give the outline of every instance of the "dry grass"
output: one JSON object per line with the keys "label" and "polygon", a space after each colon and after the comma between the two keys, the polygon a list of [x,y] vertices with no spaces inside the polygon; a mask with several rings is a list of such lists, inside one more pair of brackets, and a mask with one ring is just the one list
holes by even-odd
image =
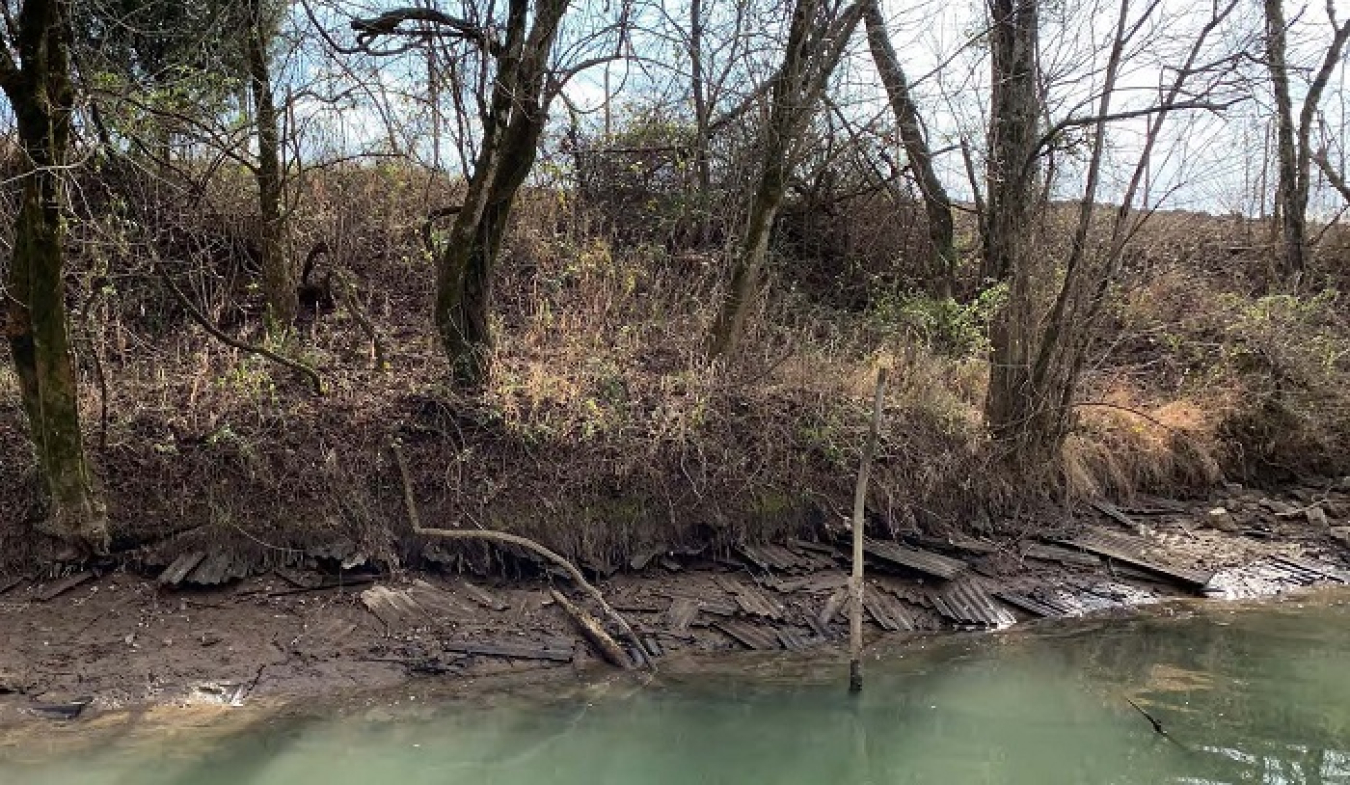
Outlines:
{"label": "dry grass", "polygon": [[[731,364],[709,363],[701,352],[721,282],[717,259],[642,246],[617,248],[590,232],[584,211],[552,191],[526,195],[497,280],[498,341],[490,383],[473,397],[449,390],[429,322],[433,271],[416,235],[427,206],[442,204],[454,190],[396,170],[352,170],[309,182],[297,247],[325,237],[338,249],[335,261],[359,280],[363,306],[388,341],[390,371],[373,368],[367,337],[342,309],[300,327],[283,348],[322,369],[331,392],[317,399],[287,372],[213,342],[171,310],[150,315],[168,329],[148,329],[142,309],[153,280],[125,280],[117,294],[97,302],[81,353],[99,352],[109,377],[107,444],[91,432],[91,450],[104,478],[117,539],[124,547],[178,533],[171,548],[218,542],[284,560],[288,547],[337,539],[392,565],[411,558],[399,487],[384,448],[392,437],[403,441],[426,525],[488,527],[524,534],[591,565],[618,565],[656,545],[728,545],[833,525],[843,518],[865,432],[875,364],[884,357],[895,363],[870,505],[878,526],[896,531],[985,525],[1015,503],[1150,490],[1178,492],[1205,488],[1224,474],[1258,477],[1293,449],[1309,461],[1297,471],[1350,471],[1343,446],[1347,427],[1344,344],[1350,328],[1329,301],[1263,312],[1241,277],[1206,272],[1232,242],[1228,230],[1189,216],[1159,235],[1199,227],[1190,244],[1160,240],[1140,259],[1112,326],[1105,358],[1087,375],[1079,422],[1050,486],[1026,487],[1003,475],[980,422],[986,375],[982,356],[936,355],[902,325],[869,313],[834,310],[808,292],[777,289],[761,302],[743,353]],[[15,390],[0,372],[0,491],[9,502],[27,486]],[[1294,441],[1269,444],[1241,429],[1254,418]],[[469,547],[461,555],[477,568],[507,568],[486,550]],[[86,425],[97,423],[97,385],[84,385]],[[0,531],[18,531],[21,504],[5,504]],[[1272,383],[1272,362],[1300,386]],[[1315,342],[1292,337],[1295,328],[1315,333]],[[1278,400],[1281,418],[1260,419]],[[1253,312],[1235,320],[1235,303]]]}

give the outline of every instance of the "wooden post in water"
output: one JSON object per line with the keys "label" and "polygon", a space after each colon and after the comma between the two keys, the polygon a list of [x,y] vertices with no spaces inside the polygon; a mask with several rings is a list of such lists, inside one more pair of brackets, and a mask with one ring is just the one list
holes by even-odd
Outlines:
{"label": "wooden post in water", "polygon": [[887,368],[883,365],[878,370],[870,432],[864,451],[855,491],[852,525],[853,535],[852,570],[849,584],[851,600],[850,605],[850,662],[849,691],[854,694],[862,690],[862,618],[864,607],[864,542],[866,493],[873,459],[876,451],[883,405],[885,383]]}

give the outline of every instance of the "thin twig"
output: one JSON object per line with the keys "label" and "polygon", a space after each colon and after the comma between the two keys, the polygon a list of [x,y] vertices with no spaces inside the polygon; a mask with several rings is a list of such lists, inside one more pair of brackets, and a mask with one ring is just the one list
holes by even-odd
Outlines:
{"label": "thin twig", "polygon": [[310,380],[316,395],[324,395],[323,380],[319,373],[309,366],[286,357],[264,347],[255,345],[230,337],[213,324],[177,286],[167,272],[162,266],[157,265],[161,277],[173,296],[185,310],[201,327],[218,340],[234,348],[263,357],[306,376]]}
{"label": "thin twig", "polygon": [[1078,402],[1073,405],[1077,407],[1090,407],[1111,409],[1134,415],[1151,423],[1175,435],[1179,436],[1183,435],[1180,431],[1160,421],[1154,417],[1143,412],[1125,406],[1104,402],[1089,401],[1087,402]]}

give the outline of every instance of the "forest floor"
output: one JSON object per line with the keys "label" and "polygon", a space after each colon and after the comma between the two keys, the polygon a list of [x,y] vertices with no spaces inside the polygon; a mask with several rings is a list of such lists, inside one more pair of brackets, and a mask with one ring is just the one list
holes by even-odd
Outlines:
{"label": "forest floor", "polygon": [[[604,667],[587,648],[541,578],[493,584],[440,573],[373,574],[355,570],[332,573],[285,569],[205,589],[116,568],[48,579],[0,578],[0,729],[139,706],[223,706],[350,696],[400,686],[415,678],[458,679],[472,691],[473,678],[504,674],[570,678],[580,671]],[[868,636],[923,635],[955,630],[999,629],[1036,620],[1115,612],[1187,597],[1246,600],[1328,583],[1350,583],[1350,477],[1319,487],[1296,487],[1275,495],[1230,484],[1207,498],[1181,502],[1147,497],[1126,508],[1103,504],[1037,521],[1027,535],[869,544]],[[631,622],[654,664],[697,661],[700,656],[750,649],[808,652],[807,656],[838,657],[846,634],[846,551],[836,545],[795,540],[716,555],[654,551],[644,565],[597,580],[611,604]]]}

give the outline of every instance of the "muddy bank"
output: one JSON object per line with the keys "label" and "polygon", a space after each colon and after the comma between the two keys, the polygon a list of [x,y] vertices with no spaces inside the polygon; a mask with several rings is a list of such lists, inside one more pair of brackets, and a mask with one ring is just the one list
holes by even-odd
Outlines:
{"label": "muddy bank", "polygon": [[[456,679],[517,675],[564,678],[576,671],[602,667],[549,594],[548,578],[502,583],[439,573],[363,574],[359,570],[326,575],[285,570],[201,589],[167,574],[152,578],[123,570],[80,573],[57,580],[0,579],[0,725],[78,717],[82,723],[114,708],[149,705],[236,706],[392,688],[417,678]],[[1185,503],[1151,498],[1126,509],[1102,503],[1038,531],[993,538],[916,538],[870,543],[867,615],[870,636],[1004,628],[1041,618],[1082,616],[1183,597],[1252,598],[1318,585],[1350,583],[1350,488],[1337,487],[1268,495],[1234,487],[1210,499]],[[716,554],[659,553],[640,572],[602,577],[598,585],[637,630],[645,651],[629,654],[667,664],[706,654],[749,650],[835,653],[845,634],[844,592],[847,558],[833,543],[792,541]]]}

